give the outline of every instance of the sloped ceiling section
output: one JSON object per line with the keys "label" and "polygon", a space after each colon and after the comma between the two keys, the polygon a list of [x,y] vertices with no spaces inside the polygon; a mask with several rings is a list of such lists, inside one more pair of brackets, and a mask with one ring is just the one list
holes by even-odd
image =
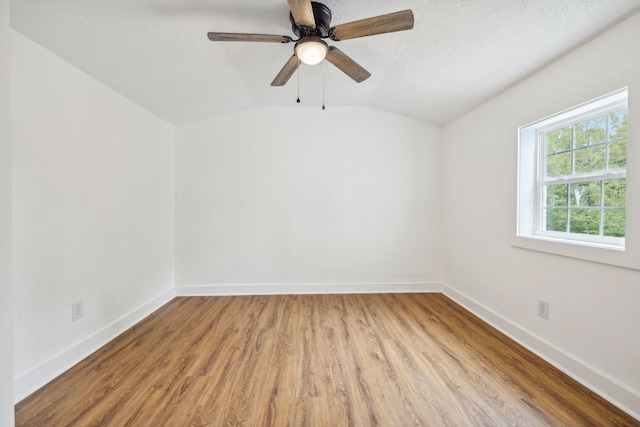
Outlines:
{"label": "sloped ceiling section", "polygon": [[359,85],[328,63],[314,67],[302,66],[285,87],[271,87],[270,83],[293,52],[293,44],[229,42],[211,42],[206,38],[207,31],[259,33],[292,36],[287,0],[108,0],[11,0],[11,27],[157,115],[175,124],[183,123],[257,105],[294,105],[299,92],[303,104],[322,106],[323,95],[328,109],[333,105],[370,106],[437,124],[445,124],[510,86],[542,66],[640,10],[640,0],[400,0],[392,2],[380,0],[320,0],[332,9],[334,25],[410,8],[416,17],[414,30],[332,43],[371,72],[372,76]]}

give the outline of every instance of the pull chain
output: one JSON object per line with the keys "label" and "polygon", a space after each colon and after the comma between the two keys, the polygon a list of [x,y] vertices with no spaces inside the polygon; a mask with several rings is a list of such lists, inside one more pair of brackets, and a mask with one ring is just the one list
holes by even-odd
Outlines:
{"label": "pull chain", "polygon": [[322,110],[325,110],[325,62],[327,61],[323,61],[322,64]]}
{"label": "pull chain", "polygon": [[297,101],[295,102],[299,103],[301,102],[300,99],[300,64],[301,66],[300,59],[298,58],[297,79]]}

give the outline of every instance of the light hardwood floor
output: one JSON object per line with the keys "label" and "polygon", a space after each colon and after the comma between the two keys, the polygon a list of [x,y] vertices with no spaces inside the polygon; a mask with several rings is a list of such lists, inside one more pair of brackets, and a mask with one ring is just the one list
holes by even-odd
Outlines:
{"label": "light hardwood floor", "polygon": [[619,410],[440,294],[364,294],[360,295],[316,295],[177,298],[134,327],[16,406],[17,426],[238,426],[563,426],[640,426],[639,422]]}

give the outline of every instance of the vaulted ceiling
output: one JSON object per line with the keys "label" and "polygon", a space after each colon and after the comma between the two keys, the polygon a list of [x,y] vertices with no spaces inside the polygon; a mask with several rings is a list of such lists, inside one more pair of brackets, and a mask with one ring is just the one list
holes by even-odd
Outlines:
{"label": "vaulted ceiling", "polygon": [[391,2],[380,0],[319,0],[331,8],[335,25],[410,8],[415,16],[414,30],[328,43],[338,47],[373,75],[359,85],[330,64],[302,67],[284,87],[271,87],[270,83],[293,52],[293,44],[230,42],[212,42],[207,39],[208,31],[274,34],[292,36],[287,0],[11,0],[11,27],[160,117],[177,124],[258,105],[294,105],[299,91],[302,104],[322,106],[323,92],[327,108],[338,105],[370,106],[437,124],[444,124],[466,112],[517,82],[546,64],[640,10],[640,0],[399,0]]}

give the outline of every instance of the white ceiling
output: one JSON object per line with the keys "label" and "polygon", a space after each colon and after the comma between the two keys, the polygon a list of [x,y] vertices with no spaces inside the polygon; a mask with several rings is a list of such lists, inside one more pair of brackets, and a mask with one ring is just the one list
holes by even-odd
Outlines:
{"label": "white ceiling", "polygon": [[[271,87],[270,83],[293,52],[293,44],[220,42],[214,43],[207,39],[207,31],[261,33],[291,36],[287,0],[11,0],[11,27],[157,115],[173,123],[178,124],[257,105],[295,105],[299,75],[294,75],[285,87]],[[447,123],[505,89],[542,66],[640,10],[640,0],[396,0],[320,0],[333,11],[332,26],[399,10],[412,9],[415,16],[414,30],[332,43],[371,72],[372,77],[358,85],[330,64],[324,63],[326,108],[337,105],[369,106],[438,124]],[[304,105],[322,105],[322,66],[311,67],[303,65],[299,74],[301,100]]]}

